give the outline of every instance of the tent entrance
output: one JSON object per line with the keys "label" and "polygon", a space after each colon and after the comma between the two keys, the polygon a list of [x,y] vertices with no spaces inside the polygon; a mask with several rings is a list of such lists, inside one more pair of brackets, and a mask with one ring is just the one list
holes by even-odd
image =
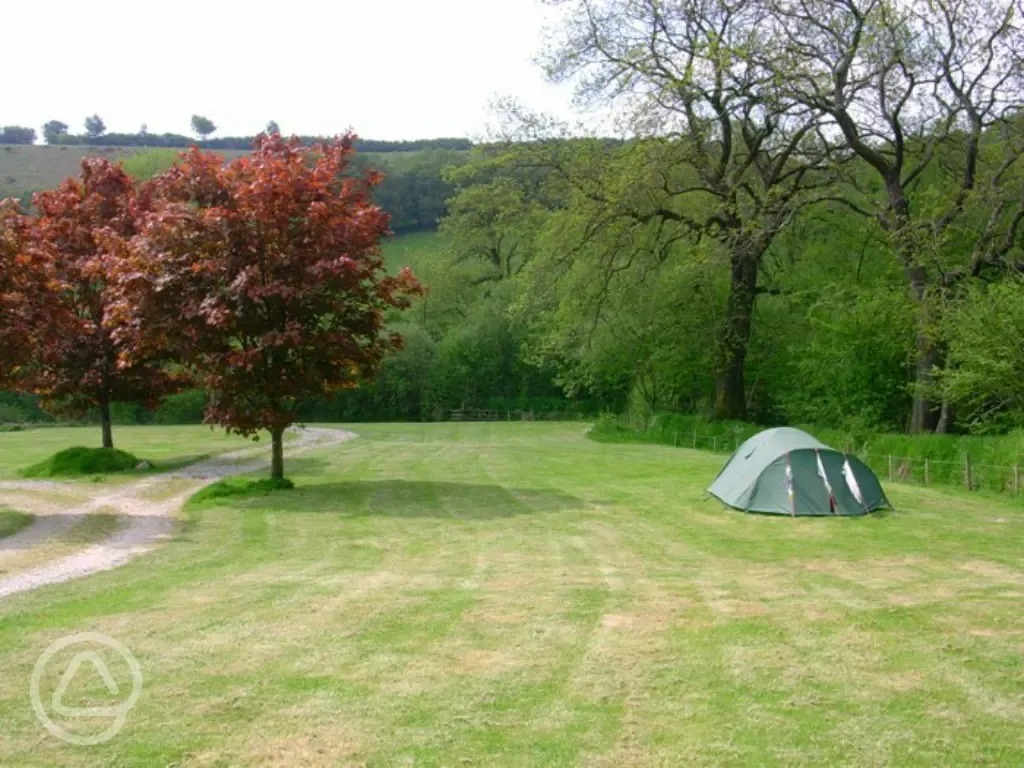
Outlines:
{"label": "tent entrance", "polygon": [[782,514],[793,516],[852,516],[864,514],[869,510],[860,491],[854,468],[844,455],[831,450],[806,449],[792,451],[781,457],[766,468],[753,487],[749,498],[742,507],[745,511]]}
{"label": "tent entrance", "polygon": [[832,492],[835,508],[835,514],[844,516],[863,515],[869,511],[863,497],[852,463],[844,454],[830,451],[819,452],[821,465]]}

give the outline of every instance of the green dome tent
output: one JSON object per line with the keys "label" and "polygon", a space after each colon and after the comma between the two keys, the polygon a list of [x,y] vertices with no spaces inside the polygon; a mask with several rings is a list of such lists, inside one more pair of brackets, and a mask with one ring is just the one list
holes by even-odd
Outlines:
{"label": "green dome tent", "polygon": [[860,515],[890,505],[874,473],[856,457],[846,455],[822,443],[807,433],[791,428],[774,428],[762,432],[743,443],[733,455],[707,491],[729,506],[743,511],[801,516]]}

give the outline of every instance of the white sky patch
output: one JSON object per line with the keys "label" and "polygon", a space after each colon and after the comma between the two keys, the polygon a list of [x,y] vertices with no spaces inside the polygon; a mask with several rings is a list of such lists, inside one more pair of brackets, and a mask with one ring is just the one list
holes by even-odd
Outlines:
{"label": "white sky patch", "polygon": [[50,2],[4,3],[5,60],[20,71],[6,83],[0,124],[28,125],[38,130],[46,120],[59,119],[81,134],[85,116],[99,113],[110,132],[135,132],[145,123],[150,132],[191,134],[190,119],[195,112],[215,121],[218,136],[253,135],[274,118],[285,134],[336,134],[352,126],[363,138],[406,139],[458,136],[481,138],[494,117],[488,108],[497,97],[512,96],[536,110],[571,120],[570,88],[548,84],[534,60],[543,45],[543,29],[555,19],[540,0],[180,0],[169,4],[152,0],[50,0]]}

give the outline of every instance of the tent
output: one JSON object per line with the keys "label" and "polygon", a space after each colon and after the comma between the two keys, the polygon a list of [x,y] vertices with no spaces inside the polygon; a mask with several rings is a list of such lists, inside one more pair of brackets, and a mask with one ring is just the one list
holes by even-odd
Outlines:
{"label": "tent", "polygon": [[825,445],[809,434],[793,428],[773,428],[760,433],[741,444],[707,491],[727,505],[744,511],[799,516],[860,515],[890,505],[878,480],[872,471],[856,457],[847,455]]}

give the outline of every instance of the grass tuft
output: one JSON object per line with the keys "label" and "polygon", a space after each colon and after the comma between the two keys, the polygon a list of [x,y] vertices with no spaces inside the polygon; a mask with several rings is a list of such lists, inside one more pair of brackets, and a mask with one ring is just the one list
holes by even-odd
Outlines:
{"label": "grass tuft", "polygon": [[199,505],[218,501],[228,498],[256,497],[265,496],[276,491],[292,490],[296,487],[293,482],[286,478],[263,478],[258,480],[242,478],[225,478],[199,491],[189,499],[188,505]]}
{"label": "grass tuft", "polygon": [[21,475],[31,478],[44,478],[68,476],[94,475],[133,471],[141,460],[132,454],[117,449],[99,448],[88,448],[79,446],[66,449],[24,469]]}

